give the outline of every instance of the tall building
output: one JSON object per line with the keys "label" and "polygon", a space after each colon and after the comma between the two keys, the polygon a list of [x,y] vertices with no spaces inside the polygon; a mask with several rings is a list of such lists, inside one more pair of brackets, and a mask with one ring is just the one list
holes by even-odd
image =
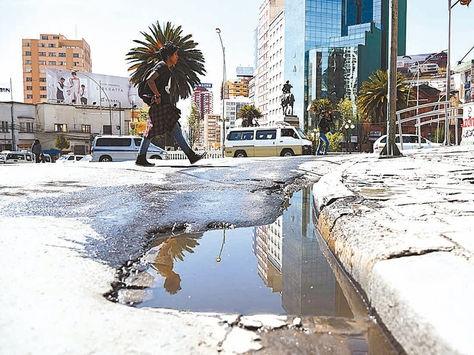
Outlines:
{"label": "tall building", "polygon": [[245,78],[239,78],[239,79],[232,81],[227,81],[226,86],[226,99],[230,98],[234,98],[239,96],[248,97],[249,95],[249,80]]}
{"label": "tall building", "polygon": [[[271,36],[270,28],[274,21],[281,13],[284,9],[284,0],[264,0],[259,9],[258,25],[257,32],[257,66],[255,74],[256,78],[255,83],[255,106],[261,111],[263,116],[260,120],[261,125],[267,123],[267,119],[269,107],[269,85],[270,75],[269,71],[270,67],[270,58],[273,48],[271,47],[273,44]],[[279,44],[284,44],[283,39]]]}
{"label": "tall building", "polygon": [[212,84],[208,83],[203,83],[195,87],[193,94],[193,100],[199,112],[200,116],[200,120],[204,120],[205,114],[213,114],[213,101]]}
{"label": "tall building", "polygon": [[200,131],[202,131],[202,146],[206,149],[216,149],[220,148],[221,142],[221,124],[220,126],[221,115],[207,114],[203,117],[205,118],[200,123]]}
{"label": "tall building", "polygon": [[[308,121],[307,107],[311,101],[318,98],[327,97],[337,100],[343,98],[355,99],[356,93],[362,82],[366,80],[372,72],[378,69],[386,69],[388,64],[389,17],[389,0],[293,0],[285,2],[285,78],[291,82],[296,101],[293,112],[300,117],[300,126],[306,128],[311,127],[313,123]],[[406,46],[406,22],[407,0],[399,0],[399,42],[398,55],[404,55]]]}
{"label": "tall building", "polygon": [[47,92],[45,68],[53,68],[84,72],[91,72],[92,68],[91,56],[89,44],[83,39],[79,40],[70,40],[60,34],[40,34],[40,39],[22,39],[23,87],[24,85],[24,103],[37,103],[47,101]]}

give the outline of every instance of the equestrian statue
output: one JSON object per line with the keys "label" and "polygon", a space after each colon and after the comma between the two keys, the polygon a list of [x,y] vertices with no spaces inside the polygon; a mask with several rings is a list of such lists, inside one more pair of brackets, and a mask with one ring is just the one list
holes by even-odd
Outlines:
{"label": "equestrian statue", "polygon": [[292,86],[289,81],[285,81],[287,82],[283,85],[282,91],[283,93],[281,97],[281,104],[284,116],[290,115],[293,115],[293,108],[295,100],[293,93],[291,93]]}

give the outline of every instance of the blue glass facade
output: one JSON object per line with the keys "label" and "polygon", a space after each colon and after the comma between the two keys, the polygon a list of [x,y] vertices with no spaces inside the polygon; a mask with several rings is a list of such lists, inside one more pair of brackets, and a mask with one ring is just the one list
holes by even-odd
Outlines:
{"label": "blue glass facade", "polygon": [[[372,72],[378,69],[387,67],[388,20],[388,0],[290,0],[285,3],[285,80],[290,80],[296,100],[294,111],[299,117],[301,128],[311,126],[307,119],[307,107],[312,100],[323,97],[338,99],[346,97],[354,100],[361,82],[367,79]],[[406,31],[406,0],[400,0],[399,43],[399,55],[405,55]]]}

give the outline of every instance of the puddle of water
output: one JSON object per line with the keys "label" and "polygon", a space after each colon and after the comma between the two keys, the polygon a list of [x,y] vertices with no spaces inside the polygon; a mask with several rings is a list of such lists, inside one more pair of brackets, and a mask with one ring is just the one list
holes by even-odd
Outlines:
{"label": "puddle of water", "polygon": [[272,224],[258,227],[208,231],[204,233],[160,237],[142,259],[140,267],[141,271],[125,280],[127,288],[121,291],[131,292],[132,298],[124,302],[133,302],[136,307],[168,308],[189,311],[235,313],[246,315],[270,313],[303,316],[303,326],[316,334],[329,334],[332,340],[309,339],[311,344],[321,342],[327,344],[335,342],[351,349],[357,339],[357,349],[365,353],[376,349],[376,353],[392,354],[398,353],[379,326],[369,317],[367,307],[356,290],[327,247],[315,226],[316,216],[311,189],[307,188],[294,194],[282,216]]}
{"label": "puddle of water", "polygon": [[353,313],[339,282],[328,261],[328,252],[324,253],[321,246],[325,246],[313,221],[311,189],[306,189],[294,194],[286,211],[273,224],[251,228],[209,231],[202,234],[182,234],[177,236],[160,238],[143,259],[149,266],[146,272],[152,276],[154,280],[144,299],[137,307],[155,307],[194,311],[225,312],[244,314],[255,314],[262,313],[321,316],[353,317]]}

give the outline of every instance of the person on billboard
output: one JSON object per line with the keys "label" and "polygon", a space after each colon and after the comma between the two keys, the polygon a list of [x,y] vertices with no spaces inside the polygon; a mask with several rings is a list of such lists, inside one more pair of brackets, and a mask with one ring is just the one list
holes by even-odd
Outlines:
{"label": "person on billboard", "polygon": [[65,98],[64,93],[65,89],[65,80],[62,76],[57,83],[56,86],[56,95],[57,103],[64,103]]}
{"label": "person on billboard", "polygon": [[73,104],[78,104],[80,101],[80,86],[81,88],[80,80],[75,71],[74,70],[71,74],[71,78],[69,78],[70,98],[70,102]]}
{"label": "person on billboard", "polygon": [[83,83],[80,87],[80,92],[79,97],[80,95],[80,101],[82,105],[87,105],[88,100],[87,99],[87,95],[86,88],[84,84]]}
{"label": "person on billboard", "polygon": [[167,42],[160,50],[161,61],[154,67],[144,84],[139,86],[139,94],[142,99],[145,97],[150,99],[150,103],[149,116],[138,156],[137,155],[136,165],[148,167],[155,165],[146,160],[146,154],[152,138],[170,132],[189,160],[192,165],[204,157],[206,153],[200,154],[196,154],[190,147],[183,136],[179,122],[180,116],[180,111],[171,100],[169,83],[171,78],[171,72],[178,62],[179,58],[178,52],[179,48],[171,42]]}

